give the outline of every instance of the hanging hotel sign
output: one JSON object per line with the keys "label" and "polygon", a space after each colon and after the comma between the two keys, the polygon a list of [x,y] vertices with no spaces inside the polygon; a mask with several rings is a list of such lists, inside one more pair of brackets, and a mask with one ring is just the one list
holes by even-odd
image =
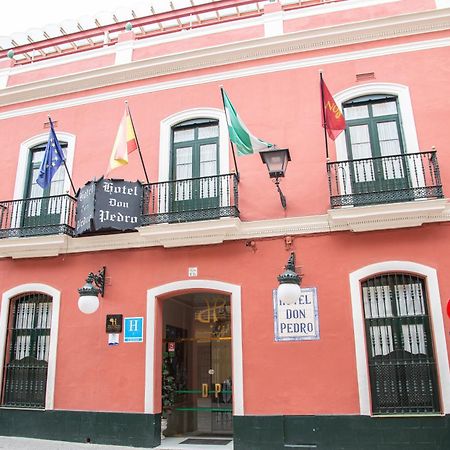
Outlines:
{"label": "hanging hotel sign", "polygon": [[143,189],[141,182],[131,182],[122,180],[110,179],[101,179],[97,181],[91,181],[81,188],[77,196],[76,235],[80,235],[88,233],[115,231],[127,231],[132,230],[141,225],[141,210]]}
{"label": "hanging hotel sign", "polygon": [[275,341],[315,340],[320,339],[319,328],[319,322],[317,298],[317,292],[316,288],[301,288],[301,294],[298,300],[292,304],[287,304],[277,299],[277,291],[273,290],[274,314]]}

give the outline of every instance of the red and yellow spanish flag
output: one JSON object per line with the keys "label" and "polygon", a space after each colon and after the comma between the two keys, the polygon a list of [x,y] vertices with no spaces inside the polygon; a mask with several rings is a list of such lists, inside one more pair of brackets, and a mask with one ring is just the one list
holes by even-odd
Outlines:
{"label": "red and yellow spanish flag", "polygon": [[128,164],[128,154],[138,149],[136,135],[128,107],[126,107],[124,114],[120,123],[110,158],[109,165],[106,174],[118,167]]}
{"label": "red and yellow spanish flag", "polygon": [[323,100],[323,105],[322,105],[324,113],[324,121],[323,125],[326,129],[328,135],[330,139],[335,140],[338,136],[346,127],[346,123],[343,115],[333,98],[323,80],[321,79],[322,86]]}

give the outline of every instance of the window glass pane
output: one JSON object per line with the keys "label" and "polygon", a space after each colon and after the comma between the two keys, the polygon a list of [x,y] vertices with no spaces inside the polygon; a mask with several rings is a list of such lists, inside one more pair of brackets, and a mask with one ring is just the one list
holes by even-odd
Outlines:
{"label": "window glass pane", "polygon": [[404,350],[405,350],[413,354],[421,354],[425,355],[427,354],[425,334],[424,328],[422,324],[413,324],[409,325],[402,325],[402,330]]}
{"label": "window glass pane", "polygon": [[364,309],[366,318],[381,318],[392,317],[393,315],[390,296],[391,295],[389,286],[383,285],[378,286],[367,286],[363,287]]}
{"label": "window glass pane", "polygon": [[372,356],[386,355],[390,353],[394,350],[394,344],[392,330],[392,326],[371,326],[369,331],[370,331],[371,348],[372,352]]}
{"label": "window glass pane", "polygon": [[397,310],[399,316],[416,316],[425,314],[425,309],[423,293],[421,284],[406,284],[401,285],[395,285],[396,303]]}
{"label": "window glass pane", "polygon": [[373,104],[372,107],[372,114],[376,117],[386,115],[397,114],[397,106],[395,101],[387,101],[389,102],[377,103]]}
{"label": "window glass pane", "polygon": [[344,108],[344,111],[345,119],[348,120],[364,118],[368,118],[369,116],[368,105],[362,105],[358,106],[349,106]]}
{"label": "window glass pane", "polygon": [[176,179],[192,178],[192,147],[183,147],[176,149]]}
{"label": "window glass pane", "polygon": [[219,128],[217,124],[216,126],[202,127],[201,126],[198,130],[198,138],[200,139],[218,137],[219,133]]}
{"label": "window glass pane", "polygon": [[349,128],[351,145],[352,156],[354,161],[353,162],[354,182],[359,183],[369,182],[374,180],[375,176],[373,168],[373,162],[369,160],[361,161],[356,161],[365,158],[372,158],[369,131],[368,125],[360,125],[358,126],[352,126]]}
{"label": "window glass pane", "polygon": [[41,162],[43,158],[45,148],[41,150],[35,151],[32,152],[32,162],[35,163],[39,163]]}
{"label": "window glass pane", "polygon": [[350,139],[352,147],[352,151],[353,159],[371,158],[370,138],[368,125],[359,125],[357,126],[352,126],[349,128],[350,134]]}
{"label": "window glass pane", "polygon": [[21,302],[17,304],[16,316],[16,320],[15,329],[29,329],[33,327],[34,320],[34,316],[36,304],[34,303],[27,303]]}
{"label": "window glass pane", "polygon": [[377,126],[378,131],[381,156],[391,156],[393,157],[383,159],[383,174],[385,179],[394,179],[403,178],[405,175],[403,161],[400,156],[394,156],[401,154],[401,150],[397,127],[397,123],[393,121],[391,122],[386,122],[378,123]]}
{"label": "window glass pane", "polygon": [[194,134],[195,130],[192,128],[188,128],[190,129],[180,129],[174,130],[174,143],[189,141],[195,140],[194,139]]}
{"label": "window glass pane", "polygon": [[30,335],[26,335],[24,336],[19,336],[16,338],[15,345],[14,357],[16,360],[20,360],[30,355],[30,347],[31,337]]}

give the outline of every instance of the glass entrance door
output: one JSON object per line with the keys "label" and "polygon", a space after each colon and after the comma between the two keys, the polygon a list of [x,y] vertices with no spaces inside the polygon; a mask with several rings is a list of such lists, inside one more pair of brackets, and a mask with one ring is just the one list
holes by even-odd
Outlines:
{"label": "glass entrance door", "polygon": [[[175,379],[175,397],[172,410],[168,417],[168,428],[164,435],[227,436],[232,435],[232,390],[231,367],[231,319],[229,299],[225,296],[205,294],[176,297],[172,306],[169,299],[165,308],[166,334],[164,345],[165,364]],[[170,316],[174,319],[178,316],[178,324],[172,326]],[[184,317],[181,324],[179,320],[179,316]],[[178,314],[175,315],[174,309],[178,309]]]}

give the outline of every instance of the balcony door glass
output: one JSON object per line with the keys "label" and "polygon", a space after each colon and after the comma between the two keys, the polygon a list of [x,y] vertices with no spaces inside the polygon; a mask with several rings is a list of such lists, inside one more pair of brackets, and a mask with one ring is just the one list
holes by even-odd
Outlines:
{"label": "balcony door glass", "polygon": [[190,211],[217,207],[219,203],[219,181],[217,176],[219,172],[219,128],[217,120],[209,119],[197,119],[180,123],[172,129],[172,148],[171,179],[176,182],[173,185],[172,200],[171,211]]}
{"label": "balcony door glass", "polygon": [[378,95],[374,96],[359,97],[343,104],[347,126],[346,135],[349,164],[349,174],[355,203],[364,204],[371,203],[371,199],[378,204],[381,196],[385,202],[410,200],[408,173],[408,168],[404,156],[404,150],[397,98],[392,96]]}
{"label": "balcony door glass", "polygon": [[[60,215],[63,203],[61,197],[56,197],[64,193],[65,168],[62,164],[55,173],[50,184],[47,188],[42,189],[36,182],[41,164],[45,151],[46,143],[30,148],[30,153],[24,197],[26,200],[22,208],[22,227],[34,227],[42,225],[50,225],[59,223]],[[63,142],[60,143],[65,156],[67,149],[67,144]]]}

